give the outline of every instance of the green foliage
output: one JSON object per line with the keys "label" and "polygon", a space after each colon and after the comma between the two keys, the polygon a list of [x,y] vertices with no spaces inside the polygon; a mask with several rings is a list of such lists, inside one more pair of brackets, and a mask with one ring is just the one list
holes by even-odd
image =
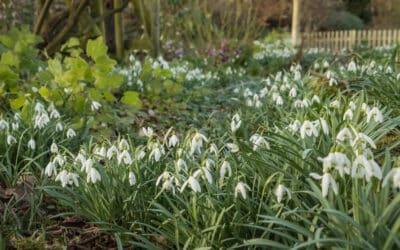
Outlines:
{"label": "green foliage", "polygon": [[336,11],[338,12],[334,12],[327,17],[326,18],[321,25],[321,28],[327,30],[342,30],[359,29],[363,29],[365,26],[362,20],[357,16],[349,12],[345,11]]}

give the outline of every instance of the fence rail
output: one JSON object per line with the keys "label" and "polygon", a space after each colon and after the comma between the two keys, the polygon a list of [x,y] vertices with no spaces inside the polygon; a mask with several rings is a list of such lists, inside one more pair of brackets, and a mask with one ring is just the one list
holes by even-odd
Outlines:
{"label": "fence rail", "polygon": [[391,44],[400,42],[400,29],[388,29],[384,30],[357,30],[335,31],[318,32],[304,33],[302,35],[304,48],[323,48],[330,49],[336,51],[344,49],[348,49],[350,50],[356,46],[364,43],[370,47],[379,47]]}

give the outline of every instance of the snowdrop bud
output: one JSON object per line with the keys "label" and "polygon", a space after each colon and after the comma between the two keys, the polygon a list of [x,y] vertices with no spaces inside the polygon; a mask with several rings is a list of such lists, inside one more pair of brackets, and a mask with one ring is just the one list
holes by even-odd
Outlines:
{"label": "snowdrop bud", "polygon": [[0,119],[0,129],[5,130],[7,130],[9,127],[9,123],[6,121],[2,119],[1,121]]}
{"label": "snowdrop bud", "polygon": [[56,131],[59,132],[63,130],[63,126],[61,122],[58,122],[56,125]]}
{"label": "snowdrop bud", "polygon": [[240,128],[241,124],[241,120],[239,114],[235,114],[232,118],[231,125],[231,131],[234,133]]}
{"label": "snowdrop bud", "polygon": [[247,191],[250,190],[250,187],[246,184],[242,182],[240,182],[236,185],[235,190],[235,197],[236,199],[239,193],[240,193],[243,199],[247,199]]}
{"label": "snowdrop bud", "polygon": [[8,135],[7,138],[7,144],[10,145],[17,143],[17,141],[15,137],[11,135]]}
{"label": "snowdrop bud", "polygon": [[70,127],[67,131],[66,136],[67,134],[67,138],[72,138],[76,136],[76,132],[71,128]]}
{"label": "snowdrop bud", "polygon": [[227,143],[226,145],[229,150],[231,151],[229,152],[236,153],[240,150],[239,149],[238,145],[237,145],[233,143]]}
{"label": "snowdrop bud", "polygon": [[52,143],[50,148],[50,152],[53,153],[58,153],[58,148],[57,144],[53,143]]}
{"label": "snowdrop bud", "polygon": [[220,179],[223,180],[227,172],[228,172],[228,176],[230,177],[232,175],[232,171],[230,163],[228,161],[224,161],[220,168]]}
{"label": "snowdrop bud", "polygon": [[99,172],[94,168],[92,168],[94,167],[90,168],[89,173],[87,175],[87,183],[91,183],[95,184],[97,181],[101,181],[101,176]]}
{"label": "snowdrop bud", "polygon": [[285,193],[287,194],[289,200],[290,198],[291,200],[291,193],[289,189],[282,184],[280,184],[275,191],[275,194],[277,198],[278,203],[282,203],[281,202]]}
{"label": "snowdrop bud", "polygon": [[29,146],[27,147],[33,150],[35,150],[36,146],[35,140],[34,139],[30,139],[28,142],[27,146]]}
{"label": "snowdrop bud", "polygon": [[351,72],[356,72],[357,70],[357,66],[355,62],[353,61],[351,61],[348,65],[347,70]]}
{"label": "snowdrop bud", "polygon": [[137,180],[136,181],[136,177],[134,173],[135,172],[129,172],[129,182],[130,186],[132,186],[136,184]]}
{"label": "snowdrop bud", "polygon": [[56,171],[56,166],[53,162],[49,162],[45,168],[45,173],[48,177],[52,177],[50,176],[55,175],[57,170]]}

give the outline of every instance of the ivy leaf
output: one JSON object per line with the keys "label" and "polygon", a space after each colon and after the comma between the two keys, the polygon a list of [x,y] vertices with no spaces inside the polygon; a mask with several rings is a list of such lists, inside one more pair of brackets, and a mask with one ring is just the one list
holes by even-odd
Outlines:
{"label": "ivy leaf", "polygon": [[19,68],[20,61],[19,60],[18,56],[13,53],[14,52],[8,51],[4,53],[3,53],[1,57],[0,63],[5,65],[14,66],[15,68]]}
{"label": "ivy leaf", "polygon": [[105,55],[107,53],[107,49],[106,45],[105,45],[102,37],[101,36],[94,40],[90,40],[87,42],[86,51],[87,55],[89,56],[95,61],[101,56]]}
{"label": "ivy leaf", "polygon": [[50,97],[50,93],[49,89],[43,86],[38,90],[39,93],[44,99],[48,101],[49,95]]}
{"label": "ivy leaf", "polygon": [[139,109],[142,107],[142,103],[139,97],[139,93],[134,91],[127,91],[123,93],[125,94],[124,95],[121,99],[121,102],[125,104],[127,104],[136,108]]}
{"label": "ivy leaf", "polygon": [[22,107],[24,106],[26,99],[25,97],[19,97],[21,98],[11,99],[9,100],[11,108],[15,109],[13,110],[18,110]]}

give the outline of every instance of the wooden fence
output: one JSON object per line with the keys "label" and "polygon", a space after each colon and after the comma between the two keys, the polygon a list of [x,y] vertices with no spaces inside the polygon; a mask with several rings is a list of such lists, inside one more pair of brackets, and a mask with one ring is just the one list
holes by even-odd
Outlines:
{"label": "wooden fence", "polygon": [[400,42],[400,29],[392,29],[388,30],[357,30],[335,31],[318,32],[304,33],[302,35],[304,48],[324,48],[329,49],[334,51],[338,51],[343,49],[347,49],[351,50],[358,45],[365,44],[369,47],[379,47]]}

